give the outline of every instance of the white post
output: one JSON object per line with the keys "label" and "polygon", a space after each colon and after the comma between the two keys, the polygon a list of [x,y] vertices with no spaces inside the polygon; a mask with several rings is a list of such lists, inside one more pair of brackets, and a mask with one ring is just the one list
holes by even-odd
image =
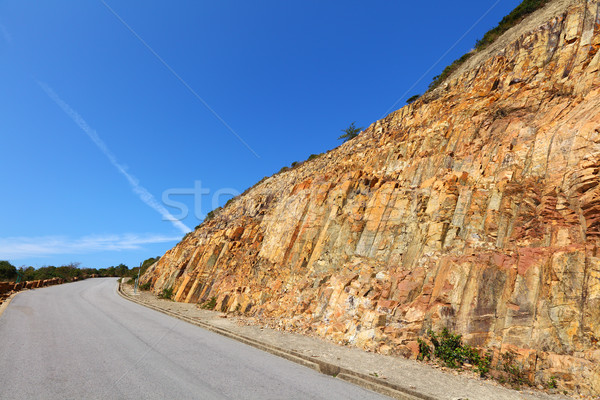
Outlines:
{"label": "white post", "polygon": [[134,286],[134,295],[137,294],[137,288],[139,284],[140,273],[141,271],[142,264],[141,262],[138,271],[138,277],[136,279]]}

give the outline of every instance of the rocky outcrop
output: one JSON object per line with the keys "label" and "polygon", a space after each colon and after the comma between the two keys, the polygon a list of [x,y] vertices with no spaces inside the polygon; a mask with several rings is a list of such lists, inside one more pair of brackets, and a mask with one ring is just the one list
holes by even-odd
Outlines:
{"label": "rocky outcrop", "polygon": [[30,281],[26,281],[17,283],[13,282],[0,282],[0,304],[7,298],[14,293],[26,289],[34,289],[36,288],[54,285],[61,284],[65,282],[63,278],[50,278],[52,279]]}
{"label": "rocky outcrop", "polygon": [[531,29],[512,36],[502,48],[494,49],[469,69],[454,75],[444,86],[375,123],[356,138],[314,160],[264,180],[182,240],[145,274],[142,281],[151,281],[156,292],[172,286],[177,301],[203,303],[215,296],[218,310],[237,311],[283,329],[313,333],[341,342],[388,354],[414,355],[416,338],[430,328],[448,327],[475,345],[517,352],[524,366],[538,383],[556,375],[562,387],[585,393],[600,393],[600,76],[600,9],[597,1],[562,1],[566,6]]}

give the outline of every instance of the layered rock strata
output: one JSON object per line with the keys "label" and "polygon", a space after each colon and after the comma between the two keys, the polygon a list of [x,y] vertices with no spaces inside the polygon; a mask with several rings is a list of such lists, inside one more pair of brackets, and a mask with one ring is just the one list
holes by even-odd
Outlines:
{"label": "layered rock strata", "polygon": [[506,44],[489,52],[475,65],[454,75],[444,86],[375,123],[356,138],[314,160],[264,180],[182,240],[145,274],[142,281],[151,281],[155,292],[172,286],[177,301],[203,303],[215,297],[220,311],[236,311],[284,329],[313,333],[344,343],[383,353],[410,355],[416,352],[416,339],[430,329],[450,328],[474,345],[518,353],[520,362],[536,382],[546,382],[555,375],[562,387],[585,393],[600,393],[600,81],[600,9],[597,1],[559,2],[566,5],[529,30],[501,38]]}

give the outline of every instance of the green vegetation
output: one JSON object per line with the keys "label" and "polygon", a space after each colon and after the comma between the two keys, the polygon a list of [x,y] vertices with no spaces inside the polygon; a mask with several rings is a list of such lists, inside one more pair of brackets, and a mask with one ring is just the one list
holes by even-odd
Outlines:
{"label": "green vegetation", "polygon": [[525,0],[502,19],[498,25],[486,33],[481,40],[476,41],[476,49],[481,50],[493,43],[496,39],[509,29],[519,23],[524,18],[549,2],[549,0]]}
{"label": "green vegetation", "polygon": [[[159,260],[160,260],[160,256],[155,256],[157,257],[152,257],[145,260],[143,262],[141,266],[140,276],[144,274],[151,265],[152,265]],[[140,267],[135,267],[120,276],[127,276],[135,278],[137,278],[138,274],[138,270],[140,270]],[[121,266],[123,266],[122,263]]]}
{"label": "green vegetation", "polygon": [[215,309],[217,302],[217,301],[216,297],[213,296],[206,302],[201,306],[202,309],[213,310]]}
{"label": "green vegetation", "polygon": [[[427,359],[440,363],[447,367],[455,369],[462,369],[468,364],[483,377],[489,376],[491,370],[494,370],[493,377],[501,383],[510,385],[514,388],[518,389],[523,385],[532,385],[522,367],[516,363],[516,354],[512,352],[506,352],[501,354],[496,366],[492,368],[492,353],[490,352],[483,354],[478,350],[468,345],[463,343],[461,335],[451,333],[446,327],[441,332],[437,333],[431,330],[428,330],[426,339],[418,338],[419,352],[417,359],[422,361]],[[547,384],[547,388],[556,388],[557,384],[556,377],[552,376]]]}
{"label": "green vegetation", "polygon": [[[61,278],[67,281],[71,281],[94,275],[100,277],[130,277],[137,278],[139,267],[129,269],[127,265],[123,264],[106,268],[81,268],[79,263],[75,262],[57,267],[53,266],[44,266],[37,269],[31,266],[23,266],[17,269],[7,261],[0,261],[0,281],[12,281],[17,278],[17,274],[21,275],[22,281],[26,281],[43,280],[55,278]],[[161,258],[157,257],[146,259],[142,264],[141,271],[143,275],[150,266]]]}
{"label": "green vegetation", "polygon": [[163,289],[158,296],[159,298],[166,299],[172,299],[173,295],[173,289],[172,287],[168,287]]}
{"label": "green vegetation", "polygon": [[340,130],[345,133],[337,138],[339,139],[337,140],[344,140],[344,142],[346,142],[358,136],[358,134],[365,128],[361,127],[357,127],[355,126],[355,122],[352,122],[348,128]]}
{"label": "green vegetation", "polygon": [[7,261],[0,261],[0,281],[10,281],[14,280],[17,276],[17,271],[16,267],[15,267]]}
{"label": "green vegetation", "polygon": [[462,64],[475,53],[483,50],[493,43],[499,37],[508,30],[519,23],[527,16],[547,4],[550,0],[523,0],[513,11],[504,17],[496,27],[488,31],[481,39],[477,40],[474,50],[465,54],[444,69],[440,75],[435,76],[429,86],[429,90],[436,88]]}
{"label": "green vegetation", "polygon": [[150,290],[151,286],[151,282],[146,282],[146,283],[139,285],[139,289],[145,291],[146,291]]}
{"label": "green vegetation", "polygon": [[419,348],[419,353],[417,357],[418,360],[421,361],[426,360],[424,359],[431,360],[432,355],[431,348],[427,342],[420,338],[417,339],[418,342]]}
{"label": "green vegetation", "polygon": [[557,387],[557,381],[555,376],[551,376],[547,384],[547,387],[550,389],[556,389]]}
{"label": "green vegetation", "polygon": [[433,351],[428,343],[424,339],[418,338],[419,350],[418,360],[423,360],[425,359],[432,360],[432,355],[449,368],[462,368],[465,363],[473,365],[475,370],[483,377],[489,373],[492,359],[491,354],[480,355],[478,350],[468,345],[463,344],[461,335],[451,333],[446,327],[438,334],[431,330],[428,331],[428,338],[433,346]]}
{"label": "green vegetation", "polygon": [[222,207],[218,207],[208,212],[203,222],[206,222],[212,220],[222,209]]}
{"label": "green vegetation", "polygon": [[414,95],[408,98],[406,101],[407,104],[410,104],[417,100],[420,96],[420,94],[415,94],[417,95]]}
{"label": "green vegetation", "polygon": [[438,86],[456,70],[461,65],[469,58],[473,55],[473,51],[465,54],[448,66],[444,69],[440,75],[435,76],[429,86],[429,90],[435,89]]}
{"label": "green vegetation", "polygon": [[22,276],[22,280],[25,281],[42,280],[56,278],[61,278],[67,281],[71,281],[76,278],[79,279],[88,276],[95,275],[101,277],[120,277],[127,276],[128,268],[126,265],[122,264],[105,268],[80,268],[80,263],[71,263],[69,264],[57,267],[53,266],[46,266],[38,268],[37,269],[31,266],[27,267],[20,267],[19,271]]}
{"label": "green vegetation", "polygon": [[501,383],[507,383],[514,387],[518,389],[524,384],[529,385],[533,384],[528,380],[526,375],[520,366],[515,362],[516,354],[511,352],[506,352],[501,355],[500,362],[498,366],[500,370],[504,372],[504,374],[498,378]]}

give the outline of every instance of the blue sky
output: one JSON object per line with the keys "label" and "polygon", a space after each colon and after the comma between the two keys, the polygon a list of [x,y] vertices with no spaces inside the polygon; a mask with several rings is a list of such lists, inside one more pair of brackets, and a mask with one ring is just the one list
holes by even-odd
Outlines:
{"label": "blue sky", "polygon": [[[364,127],[404,104],[407,97],[424,92],[433,76],[439,74],[443,67],[471,49],[477,39],[520,3],[514,0],[404,2],[400,1],[218,1],[60,1],[4,0],[0,2],[0,122],[2,151],[0,181],[4,190],[0,200],[0,259],[8,259],[15,265],[58,265],[77,261],[88,267],[104,267],[123,263],[133,267],[146,258],[162,254],[170,248],[212,208],[284,166],[338,146],[340,131],[354,121]],[[188,212],[185,217],[174,201],[184,205]]]}

